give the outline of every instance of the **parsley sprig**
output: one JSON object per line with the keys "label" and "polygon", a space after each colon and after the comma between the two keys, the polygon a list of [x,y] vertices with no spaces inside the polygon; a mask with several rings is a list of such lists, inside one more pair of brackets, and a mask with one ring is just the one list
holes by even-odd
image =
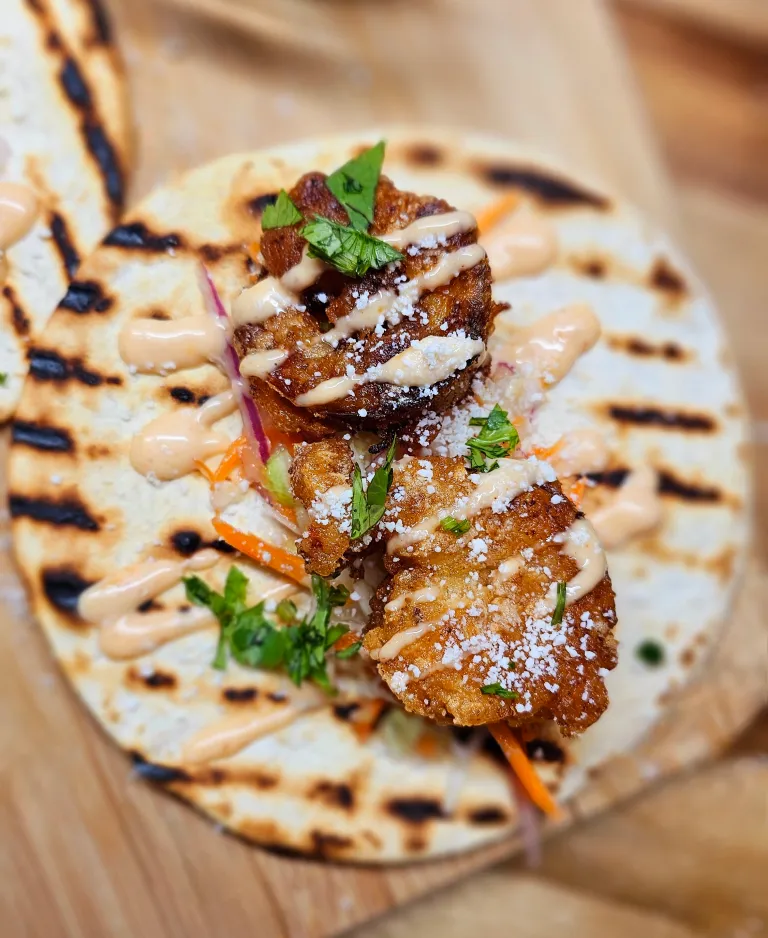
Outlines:
{"label": "parsley sprig", "polygon": [[[188,601],[210,609],[219,621],[220,631],[213,667],[221,670],[225,669],[230,656],[243,666],[272,670],[284,668],[295,685],[300,686],[304,680],[312,680],[329,693],[334,692],[326,669],[326,655],[336,642],[350,630],[342,623],[330,624],[332,609],[345,605],[349,594],[346,588],[333,586],[320,577],[313,574],[312,583],[315,605],[311,615],[299,621],[295,604],[285,600],[277,606],[276,615],[286,624],[279,626],[266,616],[263,602],[251,607],[246,606],[248,578],[234,565],[228,573],[223,594],[218,593],[197,576],[186,577],[184,581]],[[360,643],[355,643],[336,656],[349,659],[360,650]]]}
{"label": "parsley sprig", "polygon": [[364,232],[323,217],[317,216],[299,231],[309,244],[309,255],[332,265],[341,272],[349,276],[362,277],[371,269],[378,269],[392,262],[401,260],[403,255],[387,243]]}
{"label": "parsley sprig", "polygon": [[355,466],[353,478],[352,495],[351,540],[358,539],[377,524],[384,514],[387,495],[394,479],[392,465],[396,448],[396,438],[392,438],[384,464],[376,470],[367,488],[363,488],[362,474],[359,465]]}
{"label": "parsley sprig", "polygon": [[567,590],[567,582],[557,582],[557,597],[556,604],[551,621],[551,626],[559,626],[562,622],[566,606]]}
{"label": "parsley sprig", "polygon": [[376,191],[384,158],[385,143],[383,140],[374,146],[367,149],[335,171],[326,180],[327,187],[346,210],[352,227],[357,231],[366,232],[373,220]]}
{"label": "parsley sprig", "polygon": [[286,191],[281,189],[274,204],[265,207],[261,220],[262,230],[266,230],[293,225],[303,220],[303,216]]}
{"label": "parsley sprig", "polygon": [[[467,440],[469,469],[474,472],[491,472],[499,467],[498,459],[510,455],[519,443],[519,433],[509,420],[506,412],[497,403],[487,417],[472,418],[469,425],[482,427],[479,434]],[[487,459],[494,459],[492,463],[488,464]]]}
{"label": "parsley sprig", "polygon": [[496,682],[491,684],[485,685],[481,688],[481,694],[488,695],[497,696],[504,699],[518,699],[518,694],[503,687],[500,683]]}

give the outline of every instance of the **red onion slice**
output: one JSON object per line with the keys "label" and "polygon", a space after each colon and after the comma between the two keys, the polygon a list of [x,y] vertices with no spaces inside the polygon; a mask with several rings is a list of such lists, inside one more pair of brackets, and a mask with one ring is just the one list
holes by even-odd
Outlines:
{"label": "red onion slice", "polygon": [[201,287],[208,311],[215,317],[225,331],[225,348],[223,356],[218,363],[230,381],[233,390],[236,396],[243,421],[244,431],[255,452],[259,455],[261,462],[265,465],[270,455],[270,446],[258,411],[246,388],[244,380],[240,374],[238,357],[231,343],[229,335],[229,317],[210,273],[206,267],[202,265]]}

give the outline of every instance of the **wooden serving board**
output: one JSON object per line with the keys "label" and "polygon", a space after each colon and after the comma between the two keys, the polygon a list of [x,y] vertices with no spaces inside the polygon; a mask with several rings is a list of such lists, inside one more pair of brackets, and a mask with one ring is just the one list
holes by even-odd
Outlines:
{"label": "wooden serving board", "polygon": [[[235,29],[183,8],[185,0],[166,5],[156,0],[111,0],[115,26],[126,55],[129,79],[139,120],[138,166],[133,193],[136,198],[177,170],[231,151],[249,149],[308,135],[390,122],[461,125],[530,141],[561,156],[638,202],[669,228],[677,227],[670,191],[640,111],[613,26],[598,0],[491,0],[471,5],[461,0],[366,2],[315,5],[328,13],[328,28],[312,41],[238,22]],[[362,922],[517,850],[513,840],[470,856],[408,868],[386,870],[350,868],[280,858],[225,836],[188,808],[133,777],[127,760],[97,729],[62,678],[30,616],[9,556],[6,527],[0,569],[0,693],[3,703],[0,820],[3,865],[1,922],[8,937],[207,938],[211,935],[320,938]],[[640,752],[609,768],[574,805],[573,815],[590,815],[640,790],[650,780],[713,755],[741,728],[762,700],[766,653],[758,617],[767,597],[764,577],[753,571],[716,659]],[[250,0],[190,0],[198,12]]]}

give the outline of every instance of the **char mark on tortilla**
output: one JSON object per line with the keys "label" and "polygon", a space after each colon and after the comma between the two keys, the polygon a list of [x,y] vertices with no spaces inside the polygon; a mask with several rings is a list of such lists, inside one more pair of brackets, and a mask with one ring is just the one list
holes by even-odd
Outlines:
{"label": "char mark on tortilla", "polygon": [[59,212],[52,212],[50,218],[50,226],[52,238],[62,261],[67,281],[73,280],[80,263],[80,256],[72,240],[65,218]]}
{"label": "char mark on tortilla", "polygon": [[256,217],[260,218],[266,208],[272,205],[277,201],[278,193],[274,192],[257,196],[248,200],[247,206],[250,213]]}
{"label": "char mark on tortilla", "polygon": [[488,807],[475,809],[470,813],[469,818],[471,823],[479,825],[504,824],[509,823],[510,819],[509,815],[496,806],[490,806]]}
{"label": "char mark on tortilla", "polygon": [[104,294],[102,287],[94,281],[73,281],[69,286],[65,295],[59,304],[59,308],[68,310],[80,314],[89,313],[94,311],[100,313],[106,312],[113,304],[113,300]]}
{"label": "char mark on tortilla", "polygon": [[12,427],[12,441],[14,445],[22,445],[45,452],[70,453],[74,451],[74,442],[68,430],[61,428],[49,426],[30,421],[15,420]]}
{"label": "char mark on tortilla", "polygon": [[683,276],[671,266],[665,258],[661,258],[656,261],[651,271],[649,280],[651,287],[676,298],[681,298],[687,295],[689,289]]}
{"label": "char mark on tortilla", "polygon": [[131,755],[134,772],[142,778],[148,781],[160,784],[168,784],[177,782],[186,783],[194,781],[193,777],[189,773],[178,767],[161,765],[147,760],[138,752],[134,751]]}
{"label": "char mark on tortilla", "polygon": [[28,336],[31,328],[30,320],[20,304],[11,286],[7,284],[3,289],[3,295],[8,302],[11,308],[11,320],[13,328],[17,335],[22,338]]}
{"label": "char mark on tortilla", "polygon": [[252,702],[258,695],[258,689],[254,687],[231,687],[223,690],[222,695],[226,702],[237,703]]}
{"label": "char mark on tortilla", "polygon": [[138,221],[117,226],[105,237],[103,244],[107,246],[158,253],[166,253],[177,249],[183,246],[183,238],[176,233],[160,234],[153,233],[143,222]]}
{"label": "char mark on tortilla", "polygon": [[53,606],[65,614],[74,616],[77,612],[77,606],[80,595],[88,588],[93,585],[93,581],[84,579],[76,570],[65,567],[45,568],[41,571],[41,583],[44,595]]}
{"label": "char mark on tortilla", "polygon": [[586,206],[603,211],[610,209],[610,201],[606,198],[578,185],[567,179],[533,167],[502,163],[490,163],[480,168],[481,176],[492,185],[523,189],[546,205],[553,207]]}
{"label": "char mark on tortilla", "polygon": [[394,798],[385,804],[385,809],[391,814],[410,824],[421,824],[431,820],[440,820],[447,816],[441,803],[434,798],[423,798]]}
{"label": "char mark on tortilla", "polygon": [[608,407],[610,417],[618,422],[696,432],[704,432],[709,433],[717,431],[717,423],[712,417],[706,414],[689,413],[684,411],[666,410],[659,407],[630,404],[615,404]]}
{"label": "char mark on tortilla", "polygon": [[28,351],[29,371],[30,375],[37,381],[44,382],[49,381],[62,383],[71,379],[91,387],[97,387],[105,383],[118,386],[123,382],[119,376],[109,376],[105,377],[85,367],[79,358],[66,359],[56,350],[33,347]]}
{"label": "char mark on tortilla", "polygon": [[31,496],[10,494],[9,503],[10,514],[12,518],[28,518],[34,521],[59,527],[72,527],[83,531],[96,532],[100,530],[100,524],[90,513],[83,503],[75,498],[69,497],[58,500],[45,497],[36,498]]}

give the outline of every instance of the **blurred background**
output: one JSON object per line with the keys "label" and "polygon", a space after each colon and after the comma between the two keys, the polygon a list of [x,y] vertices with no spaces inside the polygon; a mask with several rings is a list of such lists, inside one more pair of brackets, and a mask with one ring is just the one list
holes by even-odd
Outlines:
{"label": "blurred background", "polygon": [[[464,126],[534,143],[636,202],[683,243],[720,304],[754,418],[758,512],[754,578],[765,578],[768,502],[768,0],[391,0],[105,0],[126,65],[138,126],[132,202],[179,170],[222,154],[339,130],[400,122]],[[200,835],[200,854],[187,856],[188,883],[172,883],[163,875],[163,858],[150,857],[153,902],[161,910],[141,935],[326,935],[377,914],[384,917],[355,931],[358,938],[515,934],[516,938],[549,938],[558,930],[570,936],[718,936],[734,938],[768,935],[768,714],[761,710],[767,678],[735,712],[720,711],[712,750],[696,755],[688,772],[644,792],[605,815],[584,821],[549,842],[541,867],[532,871],[516,858],[439,892],[435,890],[470,869],[461,863],[438,875],[416,870],[388,877],[335,871],[327,878],[286,861],[277,867],[232,839],[223,848]],[[128,900],[87,898],[89,931],[68,904],[87,901],[63,887],[54,890],[63,905],[46,937],[68,919],[67,935],[134,935],[124,908]],[[267,890],[291,895],[290,911],[277,914],[279,928],[271,932],[240,874],[227,882],[227,866],[237,859],[240,869],[267,880]],[[189,826],[207,826],[179,805],[156,807],[157,795],[120,792],[147,824],[161,810],[171,846]],[[97,756],[110,785],[126,771],[119,753]],[[766,660],[766,629],[761,622],[746,655]],[[218,868],[218,891],[199,872]],[[431,895],[403,908],[394,907],[429,889]]]}

